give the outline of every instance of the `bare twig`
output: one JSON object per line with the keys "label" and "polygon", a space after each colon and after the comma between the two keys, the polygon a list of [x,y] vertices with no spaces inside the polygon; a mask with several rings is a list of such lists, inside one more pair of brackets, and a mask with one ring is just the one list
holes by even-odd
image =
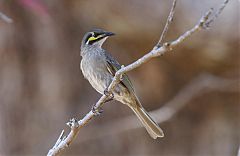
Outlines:
{"label": "bare twig", "polygon": [[156,46],[159,47],[162,45],[162,41],[163,42],[167,32],[168,32],[168,29],[170,25],[173,20],[173,17],[175,12],[176,4],[177,0],[174,0],[172,6],[171,11],[170,9],[169,17],[168,15],[167,21],[161,35],[159,40]]}
{"label": "bare twig", "polygon": [[[157,123],[161,123],[165,122],[169,120],[183,108],[193,99],[202,95],[213,91],[228,92],[235,92],[239,91],[238,88],[239,80],[235,79],[232,79],[222,78],[209,74],[201,74],[201,75],[197,77],[180,90],[170,101],[166,103],[160,108],[156,110],[149,112],[152,117],[154,118]],[[91,135],[93,132],[89,130],[85,136],[81,138],[80,142],[82,142],[90,140],[117,134],[126,131],[142,127],[142,126],[137,120],[135,116],[128,116],[130,117],[126,117],[119,120],[112,121],[102,126],[97,128],[101,133],[94,134],[94,136]],[[97,129],[92,127],[93,131]]]}
{"label": "bare twig", "polygon": [[[112,81],[107,90],[110,94],[111,96],[112,91],[116,85],[120,82],[121,76],[125,73],[130,71],[140,66],[148,61],[153,58],[156,57],[160,56],[171,50],[178,45],[182,43],[185,39],[189,38],[192,34],[201,30],[205,28],[206,23],[210,21],[212,19],[208,19],[213,12],[212,8],[211,10],[206,13],[194,27],[183,34],[175,40],[171,42],[167,43],[164,43],[163,46],[159,47],[158,48],[158,44],[148,53],[136,61],[129,65],[125,67],[123,67],[119,70],[116,73]],[[69,121],[68,125],[69,125],[71,129],[70,133],[66,136],[63,136],[59,137],[61,141],[60,141],[58,145],[55,144],[53,148],[49,150],[48,155],[49,156],[53,156],[58,155],[66,148],[70,145],[73,140],[77,135],[81,128],[82,127],[88,123],[94,116],[94,112],[92,110],[86,114],[84,118],[78,121],[75,119]],[[95,105],[96,109],[97,109],[103,105],[104,103],[108,98],[108,96],[104,95],[98,100],[98,101]]]}
{"label": "bare twig", "polygon": [[1,11],[0,13],[0,20],[1,18],[4,22],[9,23],[13,23],[13,20],[9,17],[3,13]]}
{"label": "bare twig", "polygon": [[214,20],[218,19],[217,18],[221,13],[229,1],[230,0],[225,0],[218,10],[216,12],[213,17],[214,18],[211,18],[207,23],[206,21],[205,27],[210,27],[210,24],[214,22]]}

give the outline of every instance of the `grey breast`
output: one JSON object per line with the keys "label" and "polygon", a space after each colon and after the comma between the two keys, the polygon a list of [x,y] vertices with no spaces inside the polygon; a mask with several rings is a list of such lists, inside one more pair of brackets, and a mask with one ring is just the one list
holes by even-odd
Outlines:
{"label": "grey breast", "polygon": [[93,88],[97,90],[99,93],[103,94],[105,89],[110,84],[112,77],[108,71],[107,72],[105,57],[103,51],[100,50],[102,49],[93,49],[95,50],[91,50],[90,53],[86,53],[86,54],[82,56],[81,67],[84,77],[89,81]]}

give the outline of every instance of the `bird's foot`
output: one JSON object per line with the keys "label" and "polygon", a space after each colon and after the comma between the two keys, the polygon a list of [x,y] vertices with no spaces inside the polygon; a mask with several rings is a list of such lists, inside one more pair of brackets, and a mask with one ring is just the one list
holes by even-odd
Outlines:
{"label": "bird's foot", "polygon": [[110,101],[114,98],[114,94],[111,92],[109,92],[106,88],[104,91],[104,96],[105,94],[108,98],[108,101]]}
{"label": "bird's foot", "polygon": [[106,103],[107,103],[113,100],[113,98],[108,98],[103,102]]}
{"label": "bird's foot", "polygon": [[91,109],[95,116],[99,116],[102,112],[103,114],[103,109],[101,107],[97,108],[96,107],[95,103],[92,107],[92,109]]}

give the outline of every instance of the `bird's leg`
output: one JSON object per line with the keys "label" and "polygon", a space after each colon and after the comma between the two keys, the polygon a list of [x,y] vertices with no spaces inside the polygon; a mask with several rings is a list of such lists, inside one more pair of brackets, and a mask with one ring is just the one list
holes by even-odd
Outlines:
{"label": "bird's leg", "polygon": [[101,114],[102,112],[103,114],[103,109],[101,107],[97,108],[96,109],[96,105],[95,103],[92,107],[92,109],[91,109],[95,116],[97,116]]}
{"label": "bird's leg", "polygon": [[113,98],[109,97],[111,98],[106,99],[104,103],[105,103],[109,102],[113,100]]}
{"label": "bird's leg", "polygon": [[104,95],[108,96],[107,97],[107,98],[104,103],[106,103],[112,101],[114,97],[114,94],[109,92],[106,88],[104,91]]}
{"label": "bird's leg", "polygon": [[[103,102],[106,103],[113,100],[114,99],[114,95],[111,91],[110,93],[106,88],[104,91],[104,95],[108,96],[107,97],[107,99]],[[97,108],[96,107],[95,103],[92,107],[92,112],[95,113],[93,114],[97,116],[100,115],[103,111],[103,109],[101,107]]]}
{"label": "bird's leg", "polygon": [[108,102],[114,99],[114,95],[111,91],[110,93],[106,88],[104,91],[104,96],[105,94],[108,98],[106,101]]}

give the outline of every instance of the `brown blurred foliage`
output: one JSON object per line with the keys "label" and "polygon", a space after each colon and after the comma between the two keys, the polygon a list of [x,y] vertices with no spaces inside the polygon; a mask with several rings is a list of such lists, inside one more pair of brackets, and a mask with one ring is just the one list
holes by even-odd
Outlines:
{"label": "brown blurred foliage", "polygon": [[[128,64],[136,60],[150,50],[158,39],[168,14],[172,1],[150,0],[124,0],[120,1],[106,0],[64,0],[60,1],[34,0],[8,0],[0,2],[0,10],[3,11],[13,19],[15,23],[9,24],[0,20],[0,155],[45,155],[55,142],[62,129],[67,126],[63,124],[73,117],[81,118],[87,113],[100,96],[83,77],[79,68],[80,57],[79,50],[82,37],[85,32],[96,27],[115,32],[117,36],[110,38],[104,46],[116,58],[123,64]],[[102,125],[133,113],[130,110],[117,102],[112,102],[104,106],[104,113],[81,130],[78,137],[64,155],[155,155],[175,156],[200,155],[236,155],[240,141],[240,113],[239,92],[219,92],[215,91],[195,98],[182,109],[175,117],[161,125],[167,135],[162,139],[152,140],[143,128],[121,133],[117,135],[80,142],[82,136],[87,135],[88,129],[94,128],[96,133],[102,133],[97,129]],[[152,60],[143,66],[129,73],[144,107],[149,111],[160,108],[176,94],[184,85],[203,72],[213,73],[219,77],[239,79],[239,1],[230,1],[226,8],[210,29],[196,34],[173,51],[160,58]],[[173,24],[171,25],[167,40],[172,40],[193,26],[210,7],[219,5],[222,1],[214,0],[205,0],[199,1],[186,0],[178,2]]]}

